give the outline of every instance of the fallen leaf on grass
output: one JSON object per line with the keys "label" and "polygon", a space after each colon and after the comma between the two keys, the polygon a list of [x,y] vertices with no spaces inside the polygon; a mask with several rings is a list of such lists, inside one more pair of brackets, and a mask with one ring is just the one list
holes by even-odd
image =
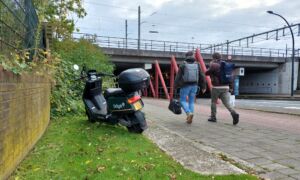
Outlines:
{"label": "fallen leaf on grass", "polygon": [[153,164],[145,164],[143,167],[144,170],[147,171],[152,169],[156,166]]}
{"label": "fallen leaf on grass", "polygon": [[168,174],[168,175],[170,179],[171,180],[176,180],[176,174]]}
{"label": "fallen leaf on grass", "polygon": [[130,169],[128,168],[124,167],[123,166],[122,171],[126,172]]}
{"label": "fallen leaf on grass", "polygon": [[50,173],[57,174],[63,171],[61,170],[57,170],[45,169],[45,171]]}
{"label": "fallen leaf on grass", "polygon": [[40,168],[37,168],[33,169],[33,171],[37,171],[41,169]]}
{"label": "fallen leaf on grass", "polygon": [[102,172],[104,171],[106,167],[104,166],[98,166],[97,169],[97,171],[101,173]]}
{"label": "fallen leaf on grass", "polygon": [[99,154],[103,152],[105,150],[103,148],[99,147],[97,149],[97,153]]}
{"label": "fallen leaf on grass", "polygon": [[92,162],[91,160],[88,160],[84,163],[87,164],[88,164]]}

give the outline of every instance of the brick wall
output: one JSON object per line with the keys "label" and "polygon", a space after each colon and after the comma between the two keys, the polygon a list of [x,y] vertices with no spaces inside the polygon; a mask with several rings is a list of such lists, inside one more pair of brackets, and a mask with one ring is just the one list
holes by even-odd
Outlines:
{"label": "brick wall", "polygon": [[50,91],[51,85],[48,79],[39,76],[29,75],[25,75],[19,76],[3,70],[0,65],[0,179],[4,179],[8,177],[18,164],[32,148],[38,140],[43,134],[48,125],[50,117]]}

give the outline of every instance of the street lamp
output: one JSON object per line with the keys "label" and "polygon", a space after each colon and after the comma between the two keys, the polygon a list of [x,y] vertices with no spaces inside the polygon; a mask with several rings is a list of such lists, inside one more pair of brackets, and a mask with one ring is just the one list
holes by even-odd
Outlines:
{"label": "street lamp", "polygon": [[274,11],[267,11],[267,13],[272,14],[278,16],[284,20],[288,26],[290,30],[292,37],[292,67],[291,82],[291,95],[293,98],[294,92],[294,43],[295,45],[294,39],[294,35],[291,27],[287,20],[281,15],[273,12]]}

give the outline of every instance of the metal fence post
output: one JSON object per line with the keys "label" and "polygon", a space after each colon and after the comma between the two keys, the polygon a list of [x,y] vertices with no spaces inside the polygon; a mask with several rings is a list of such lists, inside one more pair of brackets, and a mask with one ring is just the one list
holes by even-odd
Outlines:
{"label": "metal fence post", "polygon": [[244,51],[242,46],[242,50],[241,55],[242,55],[242,57],[244,52],[242,51]]}
{"label": "metal fence post", "polygon": [[260,48],[260,56],[262,56],[262,48]]}

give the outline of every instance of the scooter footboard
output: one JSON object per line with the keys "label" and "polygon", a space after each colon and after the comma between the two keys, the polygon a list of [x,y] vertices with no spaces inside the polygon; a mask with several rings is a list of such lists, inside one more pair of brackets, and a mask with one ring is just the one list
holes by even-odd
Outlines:
{"label": "scooter footboard", "polygon": [[95,105],[92,100],[88,99],[85,99],[83,100],[85,105],[88,110],[89,111],[90,111],[92,116],[97,115],[106,115],[107,113],[106,101],[105,100],[105,104],[102,105],[100,109],[96,106]]}

